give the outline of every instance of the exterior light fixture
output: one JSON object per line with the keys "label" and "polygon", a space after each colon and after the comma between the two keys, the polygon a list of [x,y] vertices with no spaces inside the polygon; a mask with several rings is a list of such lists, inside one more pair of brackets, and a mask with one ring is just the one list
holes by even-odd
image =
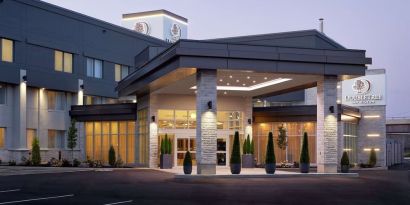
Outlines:
{"label": "exterior light fixture", "polygon": [[366,115],[362,117],[370,119],[373,118],[380,118],[380,115]]}
{"label": "exterior light fixture", "polygon": [[[217,86],[217,90],[234,91],[251,91],[266,87],[285,82],[292,80],[293,79],[287,78],[279,78],[272,80],[257,84],[252,85],[247,87],[237,86],[228,86],[231,84],[227,83],[227,86]],[[197,86],[194,86],[189,89],[197,89]],[[255,80],[254,82],[256,82]]]}
{"label": "exterior light fixture", "polygon": [[209,110],[213,109],[212,108],[212,101],[208,101],[207,105]]}
{"label": "exterior light fixture", "polygon": [[252,123],[252,121],[249,117],[248,122],[248,124],[251,125]]}
{"label": "exterior light fixture", "polygon": [[155,122],[155,116],[154,115],[152,116],[151,117],[152,122]]}
{"label": "exterior light fixture", "polygon": [[25,84],[27,81],[27,76],[25,75],[21,77],[23,78],[22,79]]}
{"label": "exterior light fixture", "polygon": [[334,107],[335,106],[330,106],[329,109],[330,113],[334,113],[335,112]]}
{"label": "exterior light fixture", "polygon": [[380,137],[380,134],[374,133],[372,134],[367,134],[367,137]]}

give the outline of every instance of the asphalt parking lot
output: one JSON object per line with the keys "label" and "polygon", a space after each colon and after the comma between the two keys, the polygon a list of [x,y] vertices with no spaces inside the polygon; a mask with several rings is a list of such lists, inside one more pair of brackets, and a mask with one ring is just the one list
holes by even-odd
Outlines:
{"label": "asphalt parking lot", "polygon": [[341,178],[337,177],[319,178],[282,178],[260,179],[218,179],[196,180],[175,180],[173,174],[153,170],[143,169],[139,170],[92,171],[12,176],[0,176],[0,204],[101,204],[217,204],[334,204],[408,204],[410,200],[410,184],[408,171],[362,171],[359,178]]}

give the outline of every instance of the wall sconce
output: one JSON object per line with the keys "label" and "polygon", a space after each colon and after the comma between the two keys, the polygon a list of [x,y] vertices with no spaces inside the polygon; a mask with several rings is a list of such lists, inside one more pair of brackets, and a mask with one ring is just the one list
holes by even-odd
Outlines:
{"label": "wall sconce", "polygon": [[330,106],[329,109],[330,113],[334,113],[335,112],[334,107],[335,106]]}
{"label": "wall sconce", "polygon": [[209,110],[212,109],[212,101],[208,101],[207,105]]}
{"label": "wall sconce", "polygon": [[81,84],[80,87],[80,89],[84,90],[84,84]]}
{"label": "wall sconce", "polygon": [[151,116],[152,123],[153,122],[155,122],[155,116]]}
{"label": "wall sconce", "polygon": [[248,124],[251,125],[252,124],[252,120],[250,119],[248,119]]}
{"label": "wall sconce", "polygon": [[22,79],[25,84],[27,81],[27,76],[25,75],[21,77],[23,78]]}

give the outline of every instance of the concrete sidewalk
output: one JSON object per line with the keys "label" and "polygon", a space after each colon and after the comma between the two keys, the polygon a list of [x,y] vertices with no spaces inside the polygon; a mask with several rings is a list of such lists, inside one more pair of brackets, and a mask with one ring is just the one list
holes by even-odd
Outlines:
{"label": "concrete sidewalk", "polygon": [[93,171],[96,169],[92,168],[87,168],[67,167],[39,167],[19,166],[0,166],[0,176],[5,176],[24,175],[39,174],[60,173],[78,172],[85,171]]}

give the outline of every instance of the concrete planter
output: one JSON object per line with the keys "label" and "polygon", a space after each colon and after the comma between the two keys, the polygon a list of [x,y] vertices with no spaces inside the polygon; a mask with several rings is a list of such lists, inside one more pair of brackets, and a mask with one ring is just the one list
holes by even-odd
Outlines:
{"label": "concrete planter", "polygon": [[240,174],[241,170],[241,165],[240,163],[238,164],[230,164],[230,169],[232,174]]}
{"label": "concrete planter", "polygon": [[265,170],[267,174],[274,174],[276,170],[276,164],[274,163],[269,163],[265,165]]}
{"label": "concrete planter", "polygon": [[242,168],[254,168],[254,159],[253,154],[246,154],[242,155]]}
{"label": "concrete planter", "polygon": [[310,165],[310,163],[300,163],[300,167],[298,168],[300,168],[300,172],[303,173],[309,173]]}
{"label": "concrete planter", "polygon": [[172,155],[170,154],[162,154],[160,157],[160,169],[172,169]]}
{"label": "concrete planter", "polygon": [[349,165],[341,165],[341,172],[344,173],[349,173],[349,169],[350,169]]}

